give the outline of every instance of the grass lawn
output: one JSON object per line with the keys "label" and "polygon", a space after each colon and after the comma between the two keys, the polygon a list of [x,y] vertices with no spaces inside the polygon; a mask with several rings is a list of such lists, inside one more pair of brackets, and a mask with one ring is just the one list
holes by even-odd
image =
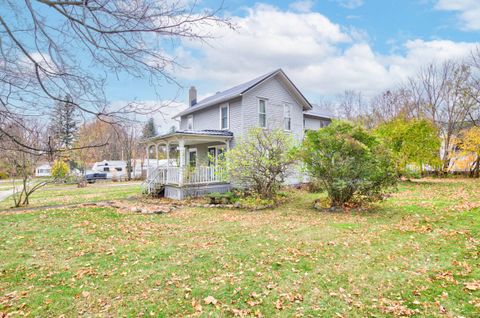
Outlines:
{"label": "grass lawn", "polygon": [[[30,205],[27,207],[51,206],[55,205],[72,204],[120,199],[135,195],[139,195],[141,192],[141,186],[137,183],[126,184],[108,183],[97,183],[91,184],[84,188],[78,188],[77,185],[54,184],[50,184],[34,192],[30,197]],[[0,211],[14,206],[13,199],[10,197],[0,202]]]}
{"label": "grass lawn", "polygon": [[87,208],[43,211],[0,215],[0,312],[34,316],[144,316],[167,317],[197,316],[364,317],[407,316],[430,317],[480,317],[480,194],[478,181],[464,180],[435,181],[400,184],[400,191],[368,213],[334,213],[318,212],[310,208],[315,195],[292,190],[291,202],[281,208],[256,212],[217,209],[187,208],[163,215],[147,215],[118,212],[110,208]]}

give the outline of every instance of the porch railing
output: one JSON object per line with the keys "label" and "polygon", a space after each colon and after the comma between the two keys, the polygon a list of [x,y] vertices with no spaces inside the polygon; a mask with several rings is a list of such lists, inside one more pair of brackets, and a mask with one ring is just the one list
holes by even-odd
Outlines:
{"label": "porch railing", "polygon": [[226,178],[222,168],[215,166],[201,166],[197,167],[160,167],[151,169],[148,174],[149,176],[145,183],[147,190],[155,188],[156,186],[169,184],[178,185],[184,185],[203,184],[219,182],[224,182]]}
{"label": "porch railing", "polygon": [[200,166],[195,168],[187,167],[183,167],[184,171],[184,184],[199,184],[216,182],[220,182],[224,181],[224,177],[223,170],[216,166]]}

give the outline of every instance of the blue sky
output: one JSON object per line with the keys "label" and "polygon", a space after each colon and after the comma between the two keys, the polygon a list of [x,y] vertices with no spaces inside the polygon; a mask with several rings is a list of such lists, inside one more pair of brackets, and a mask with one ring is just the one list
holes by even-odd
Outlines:
{"label": "blue sky", "polygon": [[[186,68],[173,70],[173,74],[185,89],[167,83],[159,89],[163,100],[175,99],[184,104],[189,85],[196,85],[201,98],[277,68],[283,68],[297,85],[312,102],[331,98],[347,89],[358,90],[368,97],[404,81],[426,63],[466,57],[480,41],[480,0],[359,0],[251,1],[225,0],[223,14],[230,17],[237,26],[237,30],[231,31],[224,28],[213,28],[214,39],[207,45],[183,41],[171,51]],[[107,92],[110,100],[114,101],[135,99],[153,101],[157,98],[145,80],[125,78],[118,80],[111,78]],[[209,0],[201,3],[206,7],[215,7],[219,5],[219,1]]]}

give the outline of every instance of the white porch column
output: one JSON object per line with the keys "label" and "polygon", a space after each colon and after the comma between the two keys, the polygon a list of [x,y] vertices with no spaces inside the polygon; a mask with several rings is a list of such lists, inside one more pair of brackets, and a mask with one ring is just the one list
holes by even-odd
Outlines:
{"label": "white porch column", "polygon": [[159,159],[159,154],[158,150],[159,144],[157,144],[155,145],[156,155],[156,165],[157,163],[156,167],[158,168],[159,164],[159,160],[158,157]]}
{"label": "white porch column", "polygon": [[183,185],[184,177],[185,156],[185,144],[184,139],[181,139],[179,142],[179,184],[180,186]]}
{"label": "white porch column", "polygon": [[147,145],[146,150],[146,157],[147,161],[146,170],[146,176],[148,180],[149,177],[149,151],[150,145]]}
{"label": "white porch column", "polygon": [[167,168],[170,167],[170,152],[169,154],[170,145],[168,141],[166,144],[166,148],[167,154],[166,152],[167,164]]}

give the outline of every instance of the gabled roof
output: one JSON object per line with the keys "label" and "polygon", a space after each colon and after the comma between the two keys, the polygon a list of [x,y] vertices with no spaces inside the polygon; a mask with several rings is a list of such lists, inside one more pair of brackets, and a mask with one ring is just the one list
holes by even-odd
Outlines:
{"label": "gabled roof", "polygon": [[285,80],[285,81],[292,89],[296,93],[297,97],[302,101],[303,108],[308,110],[312,108],[311,104],[308,101],[288,77],[282,69],[278,69],[258,77],[252,80],[217,93],[200,101],[193,106],[181,112],[173,117],[174,118],[192,113],[198,110],[206,108],[213,105],[228,101],[241,96],[245,93],[267,80],[273,77],[278,74],[281,74]]}
{"label": "gabled roof", "polygon": [[333,114],[328,108],[320,106],[321,105],[315,104],[310,104],[312,105],[312,109],[308,110],[303,112],[305,116],[317,117],[318,118],[332,119],[334,116]]}

